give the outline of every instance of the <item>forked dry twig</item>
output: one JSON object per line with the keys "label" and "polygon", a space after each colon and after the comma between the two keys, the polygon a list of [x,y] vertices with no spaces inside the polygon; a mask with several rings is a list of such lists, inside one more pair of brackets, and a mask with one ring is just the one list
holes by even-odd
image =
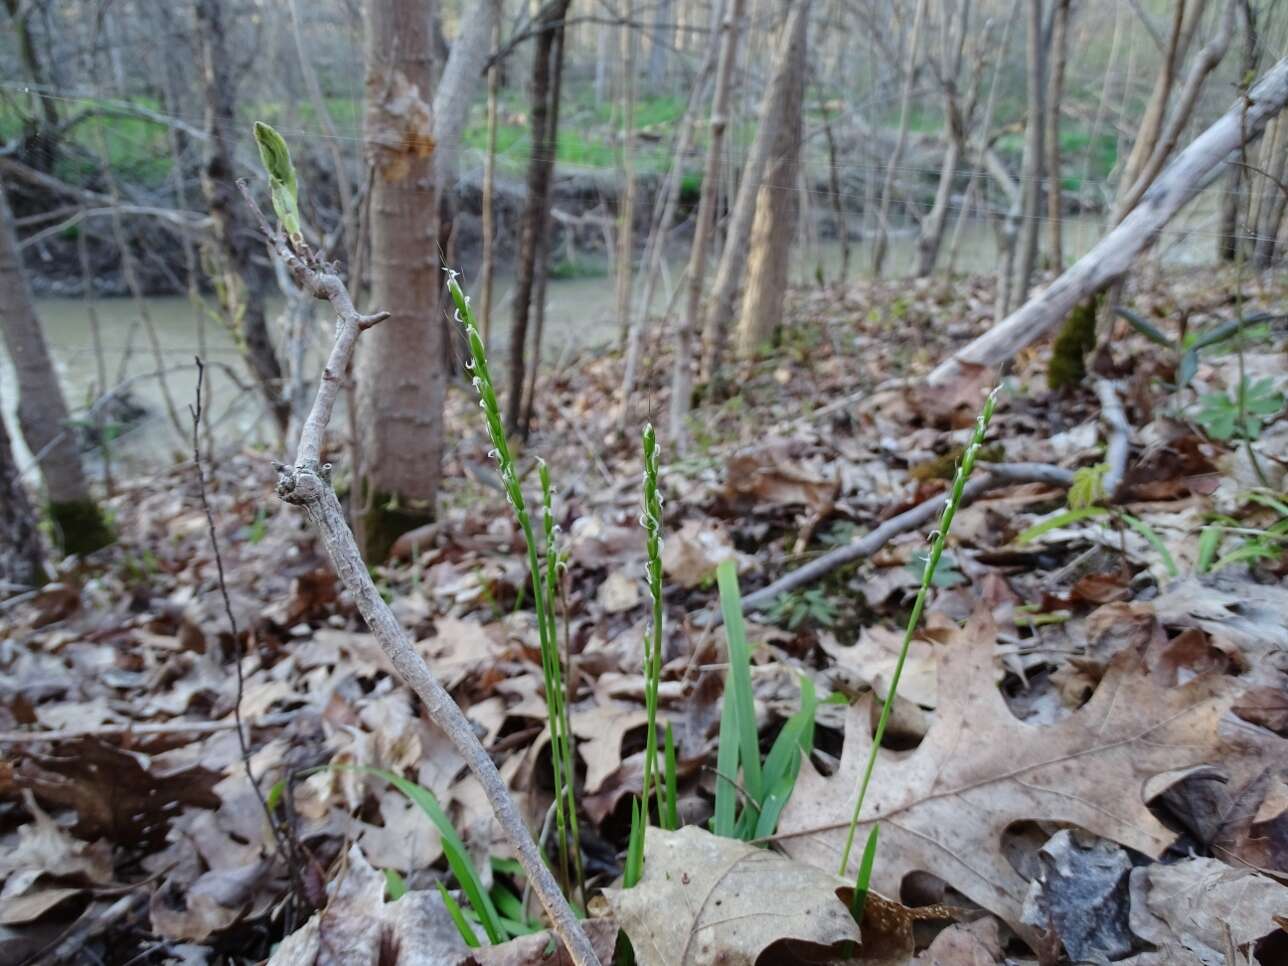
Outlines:
{"label": "forked dry twig", "polygon": [[321,463],[322,442],[344,376],[360,333],[389,317],[388,311],[365,315],[357,311],[338,271],[302,246],[297,250],[281,231],[271,228],[256,204],[244,180],[237,182],[273,251],[302,290],[330,303],[337,316],[334,343],[324,366],[315,399],[302,428],[294,465],[274,464],[278,474],[277,493],[284,502],[303,508],[321,537],[339,576],[381,647],[405,683],[418,695],[432,721],[448,736],[481,785],[496,818],[513,848],[556,933],[577,966],[599,966],[597,955],[545,863],[497,769],[463,712],[435,677],[374,585],[330,482],[330,464]]}

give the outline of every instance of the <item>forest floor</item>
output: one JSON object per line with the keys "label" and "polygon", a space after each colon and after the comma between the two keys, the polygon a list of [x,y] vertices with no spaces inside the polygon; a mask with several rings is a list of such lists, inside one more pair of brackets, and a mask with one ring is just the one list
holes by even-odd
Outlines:
{"label": "forest floor", "polygon": [[[646,418],[665,426],[670,353],[661,346],[625,420],[617,408],[621,358],[581,356],[546,375],[522,469],[550,463],[566,563],[560,620],[572,654],[571,719],[580,766],[577,793],[594,939],[611,951],[621,925],[642,962],[1275,963],[1288,961],[1288,565],[1288,421],[1283,418],[1288,277],[1246,273],[1238,300],[1233,271],[1151,277],[1131,291],[1133,309],[1172,339],[1263,312],[1277,315],[1199,353],[1189,385],[1173,391],[1182,357],[1119,319],[1092,357],[1086,384],[1057,392],[1046,387],[1047,345],[1020,354],[1007,375],[980,464],[1038,463],[1076,471],[1074,491],[1035,481],[993,487],[961,510],[906,666],[860,828],[882,825],[860,946],[824,914],[845,890],[833,879],[878,698],[884,698],[921,569],[929,522],[747,614],[759,739],[766,752],[811,689],[818,697],[811,743],[766,851],[708,835],[727,659],[713,572],[718,560],[735,558],[745,596],[944,492],[988,387],[981,381],[928,391],[919,377],[991,321],[991,283],[979,279],[892,281],[792,293],[782,344],[739,372],[737,396],[697,411],[689,452],[678,458],[663,436],[665,630],[660,709],[676,743],[681,832],[650,831],[641,885],[615,892],[642,769],[646,611],[639,432]],[[477,784],[376,647],[304,519],[275,499],[269,453],[218,453],[206,470],[230,606],[227,612],[191,463],[121,487],[110,501],[121,541],[0,613],[0,961],[255,962],[274,954],[282,962],[523,963],[544,961],[545,935],[467,951],[434,884],[455,887],[436,825],[376,769],[411,779],[437,797],[516,934],[538,919]],[[449,397],[451,453],[441,519],[373,572],[421,652],[473,721],[535,830],[552,804],[543,681],[522,539],[497,487],[476,402],[463,385]],[[1109,435],[1094,382],[1105,379],[1131,427],[1125,475],[1113,496],[1100,491]],[[251,740],[244,758],[231,715],[238,703]]]}

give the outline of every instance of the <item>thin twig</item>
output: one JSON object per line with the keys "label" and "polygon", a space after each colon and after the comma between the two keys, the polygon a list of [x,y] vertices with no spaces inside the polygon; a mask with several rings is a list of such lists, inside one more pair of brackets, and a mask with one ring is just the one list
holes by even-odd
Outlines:
{"label": "thin twig", "polygon": [[[943,505],[943,495],[939,494],[888,520],[861,538],[827,553],[778,579],[769,585],[743,598],[743,611],[760,609],[772,604],[778,596],[813,582],[838,568],[870,556],[896,536],[920,527],[938,515]],[[967,483],[963,495],[963,505],[991,489],[1018,482],[1040,482],[1068,488],[1074,476],[1071,471],[1053,465],[1030,463],[986,464],[988,475]],[[712,619],[719,621],[719,615],[715,614]]]}
{"label": "thin twig", "polygon": [[1113,380],[1101,378],[1096,380],[1095,390],[1101,405],[1101,417],[1109,433],[1106,452],[1107,471],[1103,479],[1103,488],[1107,499],[1112,499],[1123,481],[1128,457],[1131,428],[1126,416],[1123,404],[1118,394],[1118,387]]}
{"label": "thin twig", "polygon": [[375,586],[330,482],[330,464],[321,463],[322,443],[344,375],[361,332],[390,317],[388,311],[365,315],[357,312],[348,289],[335,267],[324,262],[303,244],[293,245],[280,230],[271,229],[244,180],[237,182],[271,249],[303,290],[330,304],[337,316],[333,346],[319,381],[315,399],[302,428],[294,466],[275,464],[278,474],[277,493],[284,502],[303,508],[316,528],[340,578],[393,667],[422,702],[429,717],[453,743],[480,784],[496,817],[551,921],[553,931],[566,946],[575,966],[599,966],[599,958],[548,868],[498,770],[462,711],[432,672]]}
{"label": "thin twig", "polygon": [[[212,509],[208,497],[199,444],[202,408],[202,394],[205,367],[200,357],[194,357],[197,373],[194,404],[189,406],[192,424],[192,443],[194,464],[200,500],[206,517],[209,538],[214,555],[220,593],[233,640],[236,688],[233,716],[245,774],[263,811],[273,836],[275,852],[286,860],[292,883],[292,898],[301,896],[298,870],[293,851],[284,844],[284,836],[253,772],[249,738],[241,717],[241,707],[244,695],[243,649],[239,631],[227,588],[226,577]],[[293,926],[294,906],[294,901],[288,905],[288,930]]]}

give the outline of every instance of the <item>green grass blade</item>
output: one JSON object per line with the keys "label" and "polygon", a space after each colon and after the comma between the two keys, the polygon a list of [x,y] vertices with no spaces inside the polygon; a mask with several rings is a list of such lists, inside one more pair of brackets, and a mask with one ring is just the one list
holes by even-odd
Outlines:
{"label": "green grass blade", "polygon": [[447,890],[441,881],[436,884],[445,906],[463,940],[469,948],[478,948],[482,945],[460,906]]}
{"label": "green grass blade", "polygon": [[751,834],[757,840],[774,834],[781,813],[790,798],[799,775],[801,756],[800,746],[793,743],[790,747],[790,755],[784,767],[772,781],[767,772],[766,779],[768,790],[761,805],[755,826]]}
{"label": "green grass blade", "polygon": [[1218,525],[1209,525],[1202,528],[1199,543],[1199,550],[1195,566],[1196,572],[1200,574],[1205,574],[1209,572],[1218,551],[1224,535],[1224,528]]}
{"label": "green grass blade", "polygon": [[505,935],[499,923],[497,912],[472,863],[466,848],[449,819],[431,792],[387,769],[364,769],[386,780],[426,813],[439,831],[445,857],[452,872],[479,918],[491,943],[498,944],[505,941]]}
{"label": "green grass blade", "polygon": [[736,711],[736,723],[745,791],[753,801],[760,802],[763,794],[759,746],[750,673],[750,652],[747,639],[735,561],[726,559],[717,566],[717,579],[722,612],[728,645],[729,671],[727,678],[726,701],[731,687]]}
{"label": "green grass blade", "polygon": [[1027,543],[1050,531],[1069,524],[1092,518],[1107,516],[1110,512],[1107,508],[1100,506],[1088,506],[1077,509],[1062,511],[1051,516],[1031,527],[1021,532],[1016,538],[1016,543]]}
{"label": "green grass blade", "polygon": [[856,885],[851,904],[851,910],[856,922],[861,924],[867,897],[870,890],[870,885],[879,835],[879,824],[874,824],[869,833],[861,859],[859,868],[856,878]]}
{"label": "green grass blade", "polygon": [[1173,340],[1167,336],[1137,313],[1122,306],[1114,306],[1114,313],[1118,315],[1144,336],[1159,345],[1170,348],[1174,346]]}
{"label": "green grass blade", "polygon": [[395,869],[385,869],[384,874],[386,881],[386,894],[388,901],[396,901],[406,894],[408,890],[406,883],[402,876]]}
{"label": "green grass blade", "polygon": [[664,759],[666,795],[664,817],[664,828],[673,831],[678,830],[680,826],[678,812],[678,806],[677,755],[671,726],[668,721],[664,735],[665,753]]}
{"label": "green grass blade", "polygon": [[632,819],[628,842],[627,856],[623,875],[623,879],[625,888],[631,888],[638,883],[642,875],[644,836],[646,821],[643,817],[640,799],[632,799]]}
{"label": "green grass blade", "polygon": [[1130,514],[1122,513],[1122,519],[1148,541],[1151,546],[1159,555],[1170,577],[1177,577],[1179,572],[1175,561],[1158,533],[1144,521]]}
{"label": "green grass blade", "polygon": [[713,823],[713,834],[724,837],[733,837],[736,829],[738,794],[736,783],[739,760],[739,742],[737,734],[737,717],[734,703],[727,694],[722,706],[717,755],[717,771]]}

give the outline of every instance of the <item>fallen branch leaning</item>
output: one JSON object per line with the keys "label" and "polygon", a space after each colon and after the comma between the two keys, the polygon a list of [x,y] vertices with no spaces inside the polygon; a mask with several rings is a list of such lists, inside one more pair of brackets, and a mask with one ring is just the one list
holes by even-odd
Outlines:
{"label": "fallen branch leaning", "polygon": [[271,247],[303,290],[330,304],[337,314],[335,341],[323,370],[315,400],[302,428],[294,466],[275,464],[278,474],[277,494],[286,502],[304,509],[321,537],[339,576],[381,647],[405,683],[418,695],[431,719],[452,741],[483,789],[496,818],[517,855],[534,890],[550,918],[553,929],[577,966],[599,965],[598,958],[545,863],[499,773],[468,719],[435,677],[379,593],[362,558],[330,482],[330,464],[321,463],[322,441],[345,373],[360,333],[389,317],[386,311],[364,316],[356,310],[346,286],[336,271],[304,249],[298,253],[282,231],[271,229],[243,181],[237,182]]}

